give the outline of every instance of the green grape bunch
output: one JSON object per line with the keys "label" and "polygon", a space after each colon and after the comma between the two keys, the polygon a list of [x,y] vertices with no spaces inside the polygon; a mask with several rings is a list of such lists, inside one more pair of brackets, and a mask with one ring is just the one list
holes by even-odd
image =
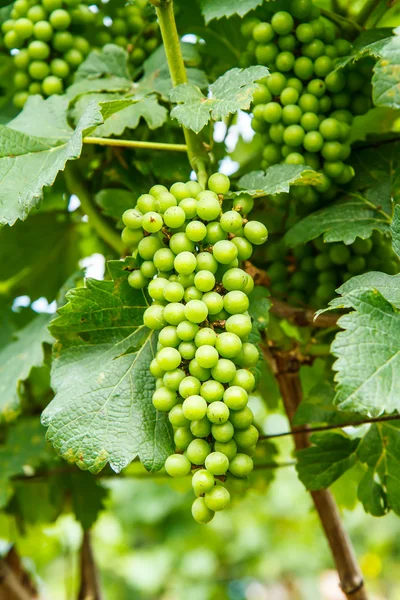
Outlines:
{"label": "green grape bunch", "polygon": [[263,79],[259,88],[254,95],[252,129],[262,136],[263,152],[261,167],[265,168],[283,162],[291,164],[306,164],[321,173],[321,182],[314,188],[297,188],[297,199],[307,205],[316,205],[319,193],[326,200],[333,199],[339,187],[350,182],[354,175],[353,168],[345,162],[351,154],[350,129],[354,116],[366,113],[371,107],[371,83],[372,65],[368,59],[345,69],[336,70],[337,60],[351,53],[352,44],[340,36],[336,25],[320,15],[320,9],[312,4],[311,0],[292,0],[289,11],[277,11],[269,20],[263,21],[251,18],[245,21],[242,27],[243,36],[250,38],[245,61],[267,65],[272,74]]}
{"label": "green grape bunch", "polygon": [[160,39],[157,22],[149,23],[146,16],[147,0],[140,0],[133,6],[129,5],[119,9],[114,19],[107,25],[106,7],[99,6],[88,0],[20,0],[16,0],[9,19],[2,24],[2,43],[12,54],[16,70],[13,83],[16,90],[12,101],[17,108],[22,108],[30,95],[40,94],[46,97],[56,94],[62,94],[65,88],[72,83],[74,73],[93,48],[100,48],[109,43],[114,43],[125,48],[128,52],[132,66],[137,67],[160,44]]}
{"label": "green grape bunch", "polygon": [[233,199],[226,198],[230,188],[229,178],[217,172],[209,178],[207,191],[194,181],[174,183],[169,190],[161,185],[154,185],[148,193],[139,197],[135,207],[126,211],[122,218],[125,228],[122,232],[122,240],[133,252],[139,266],[129,274],[128,282],[135,289],[146,289],[153,302],[144,312],[144,325],[159,332],[157,353],[150,365],[150,371],[157,381],[152,401],[156,409],[169,414],[169,420],[174,429],[174,439],[177,451],[166,459],[165,470],[173,477],[188,475],[193,469],[192,485],[196,496],[192,509],[193,518],[200,523],[208,523],[217,511],[224,509],[230,503],[230,493],[224,484],[228,473],[230,478],[246,478],[253,468],[252,458],[259,435],[247,399],[256,385],[252,370],[259,360],[259,350],[248,340],[253,326],[249,312],[249,296],[254,286],[253,279],[238,265],[252,256],[253,245],[263,245],[269,233],[263,224],[245,217],[253,205],[252,197],[242,194]]}

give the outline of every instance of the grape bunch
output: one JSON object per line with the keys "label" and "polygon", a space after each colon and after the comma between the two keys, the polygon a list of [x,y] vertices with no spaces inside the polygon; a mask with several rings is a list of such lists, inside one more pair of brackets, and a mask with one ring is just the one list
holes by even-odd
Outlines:
{"label": "grape bunch", "polygon": [[263,245],[268,235],[266,227],[257,221],[249,221],[244,217],[252,207],[252,198],[241,194],[232,200],[225,198],[230,188],[229,178],[216,172],[208,179],[208,189],[204,191],[196,181],[174,183],[169,190],[161,185],[152,186],[149,193],[139,197],[136,206],[124,213],[122,239],[138,262],[138,267],[129,274],[128,282],[135,289],[146,288],[153,302],[144,312],[144,325],[159,332],[157,353],[150,366],[150,371],[157,380],[152,402],[157,410],[169,413],[169,420],[174,429],[174,440],[178,452],[168,457],[165,464],[166,473],[174,477],[187,475],[194,469],[192,484],[196,497],[192,509],[193,518],[200,523],[208,523],[217,511],[224,509],[230,501],[230,494],[224,484],[228,471],[231,478],[246,478],[253,468],[252,456],[258,439],[258,431],[253,424],[253,414],[248,405],[248,398],[255,386],[255,378],[251,370],[259,359],[259,349],[248,340],[252,329],[248,296],[254,286],[252,278],[239,267],[240,262],[251,257],[253,245]]}
{"label": "grape bunch", "polygon": [[2,24],[3,45],[12,53],[16,70],[13,81],[15,89],[13,101],[17,108],[22,108],[29,96],[35,94],[46,96],[63,93],[65,87],[71,84],[74,73],[93,48],[100,48],[109,43],[114,43],[128,50],[131,64],[136,67],[160,44],[160,37],[157,23],[147,21],[147,0],[137,0],[135,6],[129,5],[118,9],[114,19],[109,18],[105,12],[106,8],[89,0],[16,0],[11,13],[11,17]]}
{"label": "grape bunch", "polygon": [[261,21],[251,18],[243,23],[242,34],[249,39],[247,61],[268,66],[272,74],[263,79],[253,98],[253,129],[262,136],[263,144],[263,154],[261,166],[265,168],[283,162],[291,164],[305,164],[322,173],[322,182],[315,188],[301,188],[296,199],[308,205],[317,204],[319,193],[326,199],[334,198],[338,185],[348,184],[354,174],[352,167],[345,162],[351,154],[349,134],[354,115],[363,115],[371,106],[371,91],[370,78],[372,67],[368,59],[351,68],[335,71],[336,60],[351,53],[351,42],[339,37],[335,24],[320,16],[320,10],[309,0],[291,0],[289,12],[277,11],[270,20]]}
{"label": "grape bunch", "polygon": [[390,238],[376,231],[371,238],[365,239],[357,238],[353,244],[349,245],[342,243],[324,243],[323,238],[318,238],[312,243],[294,248],[289,254],[281,242],[269,243],[264,259],[264,264],[271,282],[270,286],[271,292],[275,297],[287,299],[291,302],[310,305],[317,308],[325,306],[335,295],[335,290],[350,278],[368,271],[379,271],[394,275],[399,272],[399,261],[393,250]]}

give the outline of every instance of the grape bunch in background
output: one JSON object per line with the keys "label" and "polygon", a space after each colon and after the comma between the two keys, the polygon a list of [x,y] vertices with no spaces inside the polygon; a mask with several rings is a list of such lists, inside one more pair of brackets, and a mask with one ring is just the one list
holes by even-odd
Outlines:
{"label": "grape bunch in background", "polygon": [[118,9],[113,19],[107,17],[107,5],[95,4],[90,0],[85,3],[78,0],[16,0],[10,18],[2,24],[3,45],[14,55],[15,72],[14,81],[15,92],[13,102],[17,108],[22,108],[29,96],[35,94],[40,94],[46,97],[56,94],[62,94],[65,88],[72,83],[74,73],[93,48],[100,48],[109,43],[114,43],[128,50],[131,63],[136,68],[159,45],[160,39],[157,23],[147,21],[147,0],[140,0],[133,6],[129,5]]}
{"label": "grape bunch in background", "polygon": [[256,385],[252,370],[259,360],[259,350],[248,340],[252,330],[248,297],[254,286],[253,279],[238,265],[252,256],[253,244],[260,245],[266,241],[268,233],[263,223],[247,220],[246,216],[253,204],[252,199],[245,195],[226,199],[230,186],[229,178],[221,174],[213,174],[208,181],[208,190],[203,190],[197,182],[176,182],[169,190],[161,185],[154,185],[149,193],[139,197],[136,206],[124,212],[122,240],[132,250],[138,266],[128,277],[129,284],[136,289],[146,288],[153,301],[144,314],[144,325],[159,332],[157,353],[149,368],[157,382],[152,401],[157,410],[169,413],[169,419],[174,429],[174,440],[178,453],[169,456],[165,465],[167,473],[174,477],[187,475],[194,469],[192,484],[197,497],[192,506],[193,517],[200,523],[208,523],[217,511],[224,509],[230,502],[229,490],[223,485],[228,473],[231,478],[246,478],[253,468],[252,458],[258,438],[258,431],[253,424],[253,414],[248,405],[248,397]]}
{"label": "grape bunch in background", "polygon": [[350,127],[354,116],[363,114],[371,108],[370,64],[368,60],[351,68],[335,71],[335,60],[351,53],[352,46],[347,40],[340,37],[337,27],[325,18],[320,16],[320,10],[309,0],[292,0],[289,11],[278,11],[267,21],[250,18],[242,25],[242,34],[249,38],[247,61],[268,66],[272,75],[265,78],[253,98],[254,102],[252,128],[261,135],[264,147],[261,166],[265,168],[283,162],[291,164],[305,164],[322,173],[322,182],[315,188],[298,188],[296,199],[309,206],[317,204],[319,195],[324,199],[332,199],[340,186],[349,183],[353,176],[353,168],[345,162],[352,152],[349,142]]}

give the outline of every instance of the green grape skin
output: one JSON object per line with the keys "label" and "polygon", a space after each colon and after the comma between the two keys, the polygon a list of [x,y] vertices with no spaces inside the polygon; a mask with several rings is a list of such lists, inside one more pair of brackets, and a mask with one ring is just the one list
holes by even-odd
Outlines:
{"label": "green grape skin", "polygon": [[233,333],[242,339],[244,339],[248,336],[252,329],[252,325],[251,320],[247,315],[241,314],[237,314],[229,317],[226,321],[225,327],[227,332]]}
{"label": "green grape skin", "polygon": [[205,493],[204,500],[207,507],[214,512],[223,510],[229,505],[230,501],[230,493],[226,488],[221,485],[215,485],[211,491]]}
{"label": "green grape skin", "polygon": [[231,420],[230,418],[232,424],[236,430],[241,430],[246,429],[252,425],[253,425],[253,420],[254,418],[252,410],[246,405],[241,408],[233,410],[231,412]]}
{"label": "green grape skin", "polygon": [[171,424],[175,427],[186,427],[192,424],[190,422],[183,414],[182,409],[182,404],[175,404],[171,410],[169,411],[168,418]]}
{"label": "green grape skin", "polygon": [[174,369],[176,370],[166,372],[163,377],[163,382],[166,388],[176,392],[179,388],[180,382],[186,377],[185,372],[181,369]]}
{"label": "green grape skin", "polygon": [[229,359],[234,358],[238,355],[242,348],[242,342],[240,338],[236,334],[227,332],[223,332],[217,337],[215,346],[218,353],[221,357]]}
{"label": "green grape skin", "polygon": [[224,423],[228,421],[230,412],[228,406],[224,402],[216,401],[211,403],[208,407],[207,412],[207,417],[210,422],[214,424],[220,424]]}
{"label": "green grape skin", "polygon": [[255,384],[255,379],[253,374],[249,371],[245,369],[238,369],[235,374],[234,378],[230,382],[231,386],[238,386],[243,388],[246,392],[250,393],[254,390]]}
{"label": "green grape skin", "polygon": [[187,376],[181,382],[179,386],[179,395],[184,399],[185,399],[191,396],[196,396],[200,394],[201,384],[199,380],[195,377],[191,376]]}
{"label": "green grape skin", "polygon": [[205,461],[205,466],[208,472],[209,472],[215,476],[224,475],[227,471],[229,467],[229,461],[227,457],[223,453],[219,452],[211,452],[207,457]]}
{"label": "green grape skin", "polygon": [[213,379],[222,383],[228,383],[234,379],[236,372],[236,368],[234,364],[231,360],[227,359],[219,359],[216,365],[212,368],[211,372]]}
{"label": "green grape skin", "polygon": [[192,487],[196,496],[199,497],[210,491],[214,488],[215,482],[214,475],[205,469],[197,470],[193,475],[192,480]]}
{"label": "green grape skin", "polygon": [[192,505],[192,516],[198,523],[203,524],[207,524],[214,518],[215,512],[209,509],[206,505],[203,497],[199,497],[195,499]]}
{"label": "green grape skin", "polygon": [[157,410],[164,412],[170,411],[177,402],[177,397],[175,392],[165,387],[160,387],[154,391],[152,398],[153,404]]}
{"label": "green grape skin", "polygon": [[199,392],[202,397],[209,403],[211,403],[222,400],[225,390],[223,385],[219,382],[211,379],[211,380],[206,381],[202,384]]}
{"label": "green grape skin", "polygon": [[208,181],[208,188],[213,192],[219,195],[219,194],[223,195],[227,194],[230,188],[230,182],[229,178],[225,175],[221,173],[215,173],[211,175]]}
{"label": "green grape skin", "polygon": [[186,450],[186,456],[192,464],[197,465],[203,465],[207,457],[210,453],[210,445],[203,439],[195,439],[190,442]]}
{"label": "green grape skin", "polygon": [[184,455],[178,454],[171,454],[166,460],[165,465],[165,469],[168,474],[173,477],[181,477],[185,476],[189,474],[191,470],[191,466],[190,462]]}
{"label": "green grape skin", "polygon": [[201,419],[206,416],[207,410],[207,404],[205,400],[201,396],[197,395],[193,395],[186,398],[183,403],[182,408],[183,413],[186,418],[191,421],[197,421]]}
{"label": "green grape skin", "polygon": [[259,435],[258,431],[254,425],[250,425],[246,429],[242,429],[235,432],[234,437],[235,442],[237,443],[238,447],[244,448],[248,448],[255,445],[257,443]]}
{"label": "green grape skin", "polygon": [[243,313],[247,311],[249,307],[249,300],[245,293],[239,290],[235,290],[227,293],[224,298],[224,309],[230,314],[234,314]]}
{"label": "green grape skin", "polygon": [[[234,411],[239,411],[247,406],[248,400],[248,394],[244,388],[237,386],[231,386],[224,391],[223,398],[224,402],[228,408]],[[235,427],[234,421],[231,420],[231,421]],[[233,416],[234,420],[235,418],[234,414]]]}
{"label": "green grape skin", "polygon": [[190,361],[189,366],[189,370],[190,374],[197,378],[202,382],[206,381],[209,379],[210,375],[210,370],[200,366],[195,359],[194,359]]}
{"label": "green grape skin", "polygon": [[183,321],[178,324],[176,331],[179,340],[184,341],[190,341],[194,339],[199,329],[198,325],[194,323],[187,321]]}
{"label": "green grape skin", "polygon": [[220,424],[212,424],[211,431],[212,435],[216,441],[227,442],[232,439],[235,432],[233,425],[229,420],[224,423]]}
{"label": "green grape skin", "polygon": [[230,461],[229,466],[229,470],[234,476],[243,478],[246,477],[250,474],[254,467],[253,460],[247,455],[243,453],[237,453],[235,457]]}
{"label": "green grape skin", "polygon": [[209,436],[211,432],[211,424],[207,417],[203,417],[202,419],[190,422],[190,429],[193,434],[196,438],[205,438]]}
{"label": "green grape skin", "polygon": [[236,456],[237,452],[237,447],[236,442],[232,439],[227,442],[220,442],[216,441],[214,444],[214,449],[216,452],[220,452],[224,454],[228,459],[230,462]]}
{"label": "green grape skin", "polygon": [[174,441],[176,448],[183,451],[187,449],[190,444],[194,439],[194,437],[190,430],[188,426],[183,426],[177,428],[174,433]]}
{"label": "green grape skin", "polygon": [[215,346],[217,336],[216,332],[212,329],[208,327],[202,327],[196,334],[194,340],[197,347],[205,345],[210,346]]}
{"label": "green grape skin", "polygon": [[146,309],[143,318],[144,325],[154,330],[158,330],[163,328],[167,324],[164,315],[164,310],[162,306],[153,305]]}
{"label": "green grape skin", "polygon": [[203,345],[198,347],[196,351],[195,356],[197,363],[202,367],[208,369],[215,367],[219,359],[219,354],[214,346],[207,345]]}

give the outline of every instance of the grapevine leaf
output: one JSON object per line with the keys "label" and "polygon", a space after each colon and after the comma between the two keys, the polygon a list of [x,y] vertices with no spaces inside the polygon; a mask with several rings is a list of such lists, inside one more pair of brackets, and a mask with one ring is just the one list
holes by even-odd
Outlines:
{"label": "grapevine leaf", "polygon": [[374,230],[378,230],[384,233],[388,232],[389,228],[388,218],[361,200],[349,199],[348,200],[337,203],[309,215],[294,225],[285,235],[285,242],[291,247],[305,243],[322,235],[325,242],[343,242],[347,244],[352,244],[358,236],[363,239],[369,238]]}
{"label": "grapevine leaf", "polygon": [[55,462],[57,458],[50,445],[46,443],[43,428],[36,417],[25,417],[18,420],[9,431],[5,441],[0,447],[0,507],[4,507],[8,500],[12,491],[12,485],[11,478],[17,475],[33,475],[36,469],[43,464],[47,464]]}
{"label": "grapevine leaf", "polygon": [[122,214],[128,209],[133,207],[134,201],[133,193],[125,189],[111,188],[103,188],[95,197],[96,202],[102,209],[104,214],[112,217],[118,220],[121,219]]}
{"label": "grapevine leaf", "polygon": [[378,60],[382,55],[382,51],[392,38],[393,36],[392,29],[388,28],[380,28],[378,29],[370,29],[362,32],[353,43],[353,49],[351,54],[345,57],[338,59],[335,63],[336,69],[344,68],[346,66],[350,63],[356,62],[365,57],[369,56]]}
{"label": "grapevine leaf", "polygon": [[382,516],[390,507],[396,514],[400,515],[400,455],[399,451],[400,437],[399,425],[392,423],[372,424],[369,430],[360,443],[358,450],[358,459],[369,467],[368,471],[359,485],[358,496],[366,511],[376,516]]}
{"label": "grapevine leaf", "polygon": [[268,327],[269,319],[269,311],[272,305],[272,303],[269,297],[269,293],[267,289],[261,286],[256,286],[249,297],[250,302],[249,313],[257,330],[264,330]]}
{"label": "grapevine leaf", "polygon": [[126,51],[119,46],[112,44],[107,44],[100,50],[94,50],[89,54],[87,58],[78,68],[75,74],[75,82],[88,79],[94,79],[106,76],[113,76],[122,78],[126,80],[131,80],[128,65],[128,55]]}
{"label": "grapevine leaf", "polygon": [[0,230],[0,292],[18,295],[29,295],[32,301],[44,296],[50,301],[54,300],[60,288],[70,275],[75,271],[80,257],[79,248],[79,224],[72,222],[68,215],[57,212],[40,212],[24,222],[19,222],[13,227],[5,227]]}
{"label": "grapevine leaf", "polygon": [[[155,95],[151,95],[135,102],[134,99],[132,104],[112,115],[104,124],[100,125],[93,131],[92,135],[102,137],[108,137],[112,135],[119,136],[123,134],[126,129],[136,129],[142,117],[144,119],[149,129],[153,130],[162,126],[167,120],[168,113],[166,108],[160,105]],[[73,117],[77,123],[91,101],[95,100],[99,102],[115,99],[115,96],[111,94],[91,94],[85,95],[78,99],[73,111]]]}
{"label": "grapevine leaf", "polygon": [[82,147],[82,138],[116,111],[126,107],[132,101],[120,100],[98,104],[94,102],[89,105],[74,130],[68,126],[67,119],[68,98],[53,95],[46,100],[37,95],[29,98],[22,112],[12,121],[5,126],[0,126],[0,178],[2,182],[0,193],[0,226],[6,224],[13,225],[17,219],[25,220],[31,209],[38,204],[44,186],[49,186],[53,184],[59,171],[63,170],[67,161],[79,158]]}
{"label": "grapevine leaf", "polygon": [[347,298],[355,311],[341,317],[337,323],[345,330],[336,335],[331,347],[331,352],[337,359],[333,366],[336,372],[337,392],[335,400],[341,410],[357,411],[366,416],[377,416],[384,412],[391,412],[400,408],[400,314],[398,309],[394,307],[377,291],[360,290],[348,294]]}
{"label": "grapevine leaf", "polygon": [[387,106],[394,109],[400,109],[400,35],[396,35],[389,40],[380,53],[381,58],[374,68],[374,74],[372,79],[373,91],[373,100],[375,105],[380,106]]}
{"label": "grapevine leaf", "polygon": [[283,164],[281,165],[274,165],[270,167],[265,171],[254,171],[246,174],[239,180],[240,194],[244,192],[254,196],[275,195],[284,192],[289,192],[291,184],[304,185],[314,185],[320,183],[320,177],[318,173],[309,167],[302,165],[293,165]]}
{"label": "grapevine leaf", "polygon": [[355,171],[354,183],[357,189],[368,189],[364,193],[368,200],[382,207],[387,214],[391,215],[392,211],[392,200],[396,201],[400,200],[400,142],[391,142],[380,145],[359,150],[353,153],[351,159],[352,165]]}
{"label": "grapevine leaf", "polygon": [[148,366],[155,353],[156,341],[154,333],[143,326],[143,315],[147,302],[143,292],[133,290],[126,281],[133,259],[108,263],[114,281],[87,280],[85,287],[73,290],[67,294],[68,304],[60,309],[58,318],[51,324],[51,331],[57,339],[52,374],[52,385],[56,396],[43,413],[43,422],[48,428],[48,438],[60,454],[67,460],[94,473],[99,472],[108,462],[117,473],[138,456],[149,471],[155,471],[161,468],[166,458],[173,450],[169,425],[165,415],[156,413],[151,400],[155,384]]}
{"label": "grapevine leaf", "polygon": [[214,19],[220,19],[224,17],[228,18],[236,14],[242,17],[262,4],[263,0],[201,0],[201,9],[206,23],[207,23]]}
{"label": "grapevine leaf", "polygon": [[104,487],[93,477],[87,473],[78,472],[71,473],[67,480],[67,488],[71,494],[72,507],[77,519],[81,524],[84,530],[89,530],[97,519],[100,512],[104,507],[104,503],[108,495],[108,490]]}
{"label": "grapevine leaf", "polygon": [[109,77],[111,78],[93,79],[86,79],[78,81],[67,88],[66,93],[67,97],[72,101],[85,94],[92,94],[104,92],[110,93],[115,92],[126,93],[132,89],[132,81],[118,77]]}
{"label": "grapevine leaf", "polygon": [[351,278],[336,290],[342,297],[335,298],[329,302],[329,308],[318,311],[317,315],[328,310],[342,308],[349,308],[353,305],[348,297],[348,294],[357,293],[363,290],[369,290],[374,289],[378,291],[385,299],[396,307],[400,309],[400,274],[393,276],[381,272],[371,271]]}
{"label": "grapevine leaf", "polygon": [[400,258],[400,205],[396,205],[393,218],[391,225],[392,242],[393,248],[399,258]]}
{"label": "grapevine leaf", "polygon": [[313,434],[310,439],[313,445],[297,452],[298,462],[296,466],[299,478],[308,490],[317,490],[328,487],[356,463],[356,451],[359,443],[359,439],[351,439],[340,434],[334,433],[326,433],[322,434]]}
{"label": "grapevine leaf", "polygon": [[339,411],[337,407],[334,403],[335,393],[332,384],[323,379],[314,386],[303,399],[296,412],[293,422],[296,425],[304,425],[308,423],[324,423],[331,424],[355,421],[360,420],[360,416],[350,412]]}
{"label": "grapevine leaf", "polygon": [[260,66],[253,66],[246,69],[233,68],[220,77],[210,86],[208,96],[204,95],[199,88],[189,84],[182,84],[173,89],[170,95],[170,100],[178,105],[171,110],[171,116],[177,119],[179,123],[191,129],[197,133],[203,129],[210,119],[220,120],[240,109],[249,109],[252,97],[258,86],[256,81],[270,74],[267,68]]}
{"label": "grapevine leaf", "polygon": [[0,421],[14,418],[20,407],[18,388],[21,382],[28,378],[31,369],[35,366],[41,366],[44,358],[43,349],[43,343],[52,343],[52,339],[48,331],[47,327],[51,317],[49,314],[41,314],[36,317],[22,329],[16,333],[14,339],[0,351]]}

